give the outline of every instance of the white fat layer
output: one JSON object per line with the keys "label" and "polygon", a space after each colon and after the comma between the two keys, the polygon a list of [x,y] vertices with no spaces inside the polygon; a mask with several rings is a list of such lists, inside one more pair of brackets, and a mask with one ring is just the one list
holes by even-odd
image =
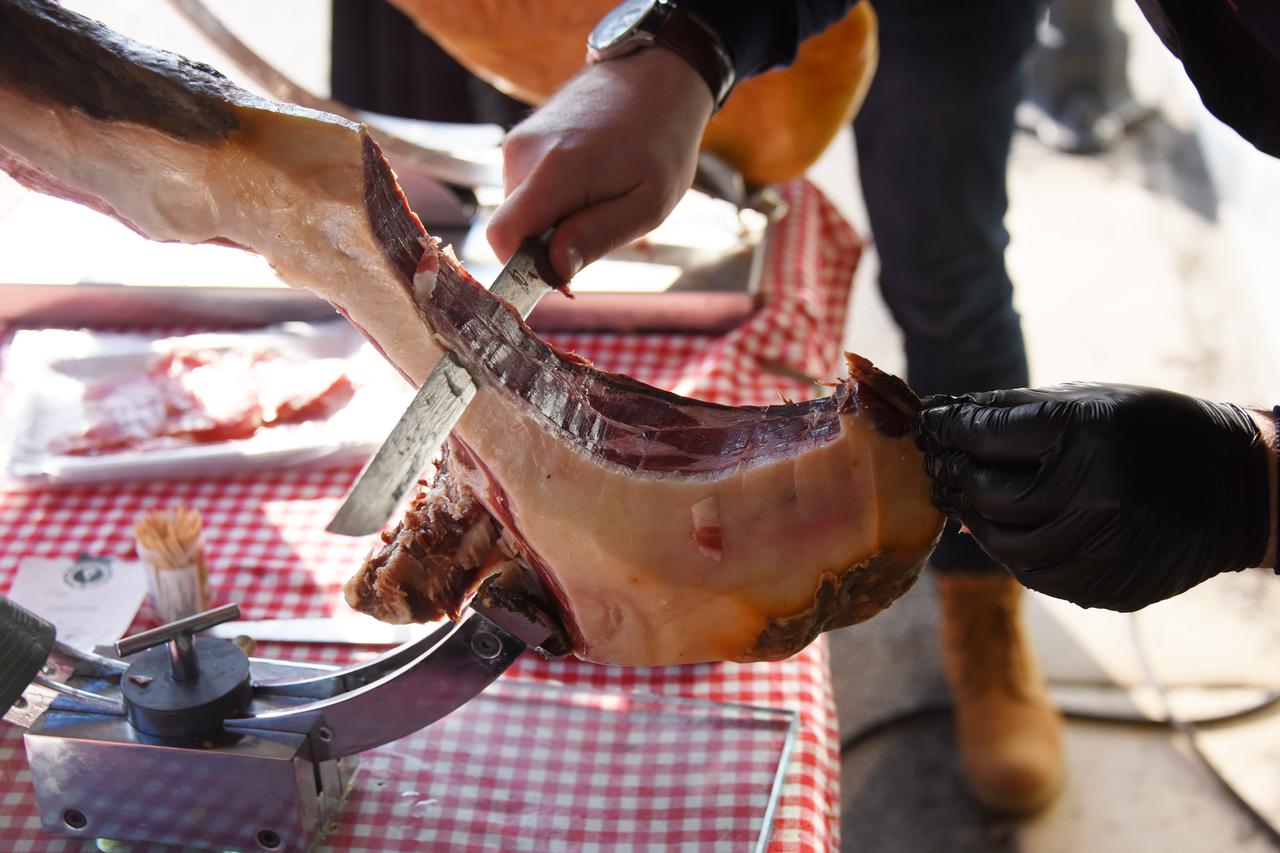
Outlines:
{"label": "white fat layer", "polygon": [[414,278],[413,283],[414,295],[418,302],[423,302],[429,300],[434,291],[438,273],[438,267],[430,269],[419,269]]}
{"label": "white fat layer", "polygon": [[[692,517],[692,529],[691,533],[700,552],[705,556],[718,563],[723,559],[723,538],[719,517],[719,506],[717,497],[710,496],[693,504],[691,509]],[[721,539],[721,546],[717,547],[706,544],[704,540],[713,530]]]}
{"label": "white fat layer", "polygon": [[713,495],[696,502],[691,508],[693,529],[710,529],[719,528],[719,506],[717,497]]}
{"label": "white fat layer", "polygon": [[470,568],[483,564],[493,550],[496,533],[495,526],[490,516],[482,515],[463,534],[453,556],[454,561],[460,566]]}

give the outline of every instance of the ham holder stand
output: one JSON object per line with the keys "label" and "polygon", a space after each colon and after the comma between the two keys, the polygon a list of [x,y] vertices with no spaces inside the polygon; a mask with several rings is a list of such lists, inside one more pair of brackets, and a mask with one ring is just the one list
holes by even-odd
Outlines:
{"label": "ham holder stand", "polygon": [[42,827],[49,834],[86,840],[140,841],[228,850],[306,851],[339,814],[360,753],[402,737],[441,719],[483,691],[525,651],[547,641],[550,631],[510,612],[470,609],[460,622],[429,625],[425,634],[366,662],[345,667],[250,658],[232,641],[196,636],[199,632],[239,617],[239,607],[232,603],[119,640],[112,655],[86,652],[57,641],[53,625],[0,596],[0,703],[8,710],[3,719],[26,729],[24,736]]}

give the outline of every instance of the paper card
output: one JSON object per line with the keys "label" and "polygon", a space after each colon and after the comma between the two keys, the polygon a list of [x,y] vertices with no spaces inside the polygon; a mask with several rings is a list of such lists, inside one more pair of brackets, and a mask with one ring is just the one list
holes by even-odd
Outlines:
{"label": "paper card", "polygon": [[142,563],[107,557],[80,556],[75,558],[53,558],[31,557],[21,559],[8,598],[56,625],[58,640],[83,649],[113,643],[127,631],[146,595],[147,587]]}

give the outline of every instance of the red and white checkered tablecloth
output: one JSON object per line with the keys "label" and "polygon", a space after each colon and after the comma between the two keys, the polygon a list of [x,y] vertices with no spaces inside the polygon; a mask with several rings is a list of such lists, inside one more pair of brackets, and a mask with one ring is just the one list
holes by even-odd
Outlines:
{"label": "red and white checkered tablecloth", "polygon": [[[340,585],[360,563],[372,543],[328,534],[324,529],[358,470],[352,466],[314,470],[284,470],[218,479],[66,486],[0,493],[0,589],[7,589],[20,557],[133,554],[132,522],[142,512],[179,502],[195,508],[203,515],[215,601],[238,601],[246,619],[325,615],[343,607]],[[765,305],[751,320],[724,336],[563,334],[551,340],[607,368],[686,395],[733,404],[769,403],[812,396],[813,386],[786,376],[836,377],[844,372],[839,350],[849,292],[861,245],[852,229],[812,185],[798,181],[782,189],[791,211],[772,231],[762,283]],[[770,850],[817,852],[838,849],[838,739],[825,641],[820,640],[787,661],[757,664],[709,664],[656,668],[623,668],[525,656],[503,678],[555,681],[594,690],[674,696],[792,710],[799,715],[799,731],[775,819]],[[598,805],[595,837],[581,826],[540,840],[536,850],[690,849],[748,849],[751,836],[745,822],[737,835],[723,810],[664,803],[675,819],[649,809],[645,820],[627,820],[628,835],[611,823],[610,773],[583,774],[574,789],[557,793]],[[425,840],[405,834],[397,822],[354,809],[328,840],[333,849],[360,851],[525,849],[492,834],[493,816],[476,810],[470,823],[452,818],[448,835]],[[19,731],[5,725],[0,732],[0,850],[82,850],[82,845],[41,836]],[[350,647],[262,645],[258,655],[345,663],[351,659]],[[139,624],[151,618],[145,606]]]}

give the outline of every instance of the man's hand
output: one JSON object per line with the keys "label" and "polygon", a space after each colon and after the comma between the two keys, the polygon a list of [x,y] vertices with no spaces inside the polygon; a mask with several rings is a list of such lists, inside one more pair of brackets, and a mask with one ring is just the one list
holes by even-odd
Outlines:
{"label": "man's hand", "polygon": [[946,514],[966,525],[979,544],[1029,588],[1085,606],[1131,611],[1182,592],[1218,573],[1261,564],[1270,549],[1272,510],[1273,428],[1270,416],[1161,390],[1128,386],[1077,384],[930,399],[913,424],[917,442],[926,453],[926,467],[936,481],[934,501]]}
{"label": "man's hand", "polygon": [[504,144],[506,201],[494,214],[486,235],[499,258],[505,262],[524,238],[556,225],[550,256],[558,272],[569,279],[583,266],[652,229],[668,215],[693,181],[700,139],[714,108],[709,86],[687,62],[663,47],[648,47],[628,56],[588,66],[535,113],[511,131]]}

